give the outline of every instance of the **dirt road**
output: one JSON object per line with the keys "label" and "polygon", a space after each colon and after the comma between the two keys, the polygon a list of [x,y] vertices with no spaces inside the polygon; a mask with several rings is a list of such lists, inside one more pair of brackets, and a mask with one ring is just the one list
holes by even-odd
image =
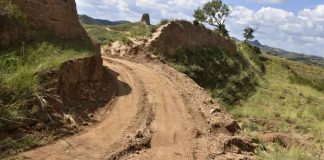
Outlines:
{"label": "dirt road", "polygon": [[112,74],[117,74],[119,82],[115,81],[118,88],[118,96],[107,108],[107,112],[104,119],[94,126],[77,135],[59,140],[52,144],[23,153],[13,159],[58,160],[75,159],[79,160],[100,159],[128,159],[169,160],[178,159],[182,160],[201,159],[220,159],[250,157],[253,155],[251,146],[239,137],[234,136],[232,130],[234,122],[227,114],[220,110],[218,105],[198,86],[194,82],[184,75],[179,73],[165,65],[141,64],[118,59],[105,58],[104,65],[108,66]]}

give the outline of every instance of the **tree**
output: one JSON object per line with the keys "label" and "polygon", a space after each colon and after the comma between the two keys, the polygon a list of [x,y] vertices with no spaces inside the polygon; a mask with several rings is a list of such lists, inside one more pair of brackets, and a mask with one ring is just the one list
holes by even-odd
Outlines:
{"label": "tree", "polygon": [[244,30],[244,31],[243,35],[245,39],[244,42],[248,42],[246,41],[251,40],[255,38],[254,33],[258,28],[253,28],[249,26],[247,26]]}
{"label": "tree", "polygon": [[226,30],[225,23],[227,18],[230,14],[231,12],[229,7],[220,0],[212,0],[211,2],[207,2],[202,8],[198,8],[194,13],[194,18],[199,22],[203,22],[207,23],[212,26],[216,27],[216,29],[220,35],[229,37],[228,36],[228,31]]}

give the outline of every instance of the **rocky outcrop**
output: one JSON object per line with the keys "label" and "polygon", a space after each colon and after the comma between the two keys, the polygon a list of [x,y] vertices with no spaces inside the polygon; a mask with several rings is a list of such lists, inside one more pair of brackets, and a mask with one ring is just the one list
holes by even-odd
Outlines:
{"label": "rocky outcrop", "polygon": [[12,0],[13,4],[17,5],[23,14],[26,16],[27,22],[37,29],[43,29],[45,28],[50,31],[55,33],[62,38],[66,38],[67,39],[85,37],[86,33],[82,27],[79,22],[77,13],[75,0]]}
{"label": "rocky outcrop", "polygon": [[144,13],[141,19],[141,22],[147,25],[150,25],[150,18],[149,14],[145,13],[145,15]]}

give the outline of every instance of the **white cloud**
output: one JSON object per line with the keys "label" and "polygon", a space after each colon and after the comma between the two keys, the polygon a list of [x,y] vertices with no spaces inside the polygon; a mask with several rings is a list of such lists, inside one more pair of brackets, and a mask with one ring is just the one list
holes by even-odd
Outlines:
{"label": "white cloud", "polygon": [[275,3],[273,4],[278,3],[282,3],[287,0],[248,0],[251,1],[259,3]]}
{"label": "white cloud", "polygon": [[319,5],[313,10],[309,9],[305,9],[300,12],[299,14],[299,18],[306,19],[308,19],[319,22],[324,22],[324,5]]}
{"label": "white cloud", "polygon": [[258,32],[256,37],[263,42],[271,46],[277,47],[297,52],[300,52],[308,54],[315,54],[320,55],[324,57],[324,47],[323,43],[324,39],[324,5],[320,5],[313,9],[305,9],[296,14],[280,9],[273,8],[269,7],[264,7],[258,10],[259,11],[254,11],[242,6],[233,6],[233,12],[230,18],[228,25],[233,34],[238,37],[241,37],[242,30],[245,26],[250,25],[258,26],[259,28]]}

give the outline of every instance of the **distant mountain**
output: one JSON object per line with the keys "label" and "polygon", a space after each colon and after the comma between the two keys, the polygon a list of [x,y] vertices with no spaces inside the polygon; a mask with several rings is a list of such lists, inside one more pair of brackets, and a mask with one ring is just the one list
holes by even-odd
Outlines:
{"label": "distant mountain", "polygon": [[259,47],[262,51],[271,55],[277,56],[288,59],[289,60],[302,62],[304,63],[316,65],[324,68],[324,58],[322,57],[310,55],[301,54],[301,53],[290,52],[282,49],[272,47],[265,45],[263,45],[257,40],[253,41],[249,41],[250,44],[254,46]]}
{"label": "distant mountain", "polygon": [[130,23],[132,22],[126,21],[112,21],[100,19],[96,19],[86,15],[79,15],[79,20],[82,24],[95,25],[118,25],[123,24]]}

